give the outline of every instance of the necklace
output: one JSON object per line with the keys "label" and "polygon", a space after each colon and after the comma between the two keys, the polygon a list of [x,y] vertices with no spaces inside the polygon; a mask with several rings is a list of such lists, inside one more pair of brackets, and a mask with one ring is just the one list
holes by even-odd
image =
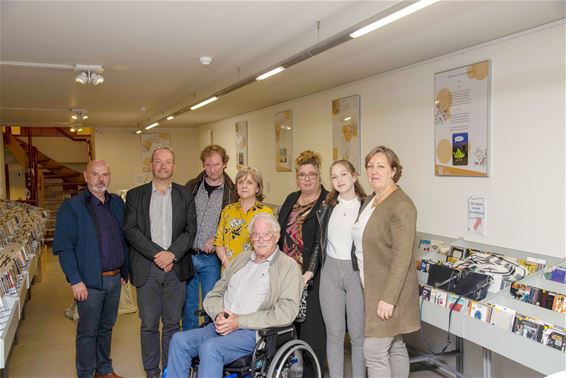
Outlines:
{"label": "necklace", "polygon": [[359,201],[357,197],[354,197],[356,198],[350,200],[346,200],[340,197],[339,196],[339,200],[338,204],[340,207],[344,217],[348,215],[348,212],[355,208],[356,206],[357,204],[359,208]]}

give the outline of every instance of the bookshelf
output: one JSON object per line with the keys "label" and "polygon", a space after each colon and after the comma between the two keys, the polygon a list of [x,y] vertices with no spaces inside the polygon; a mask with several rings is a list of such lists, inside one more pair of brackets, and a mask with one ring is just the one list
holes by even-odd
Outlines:
{"label": "bookshelf", "polygon": [[29,295],[34,276],[37,272],[39,252],[42,246],[46,220],[48,215],[47,211],[27,204],[10,201],[0,200],[0,335],[0,367],[2,376],[8,376],[8,359],[10,350],[16,339],[19,322],[23,318],[25,304]]}
{"label": "bookshelf", "polygon": [[[529,339],[486,322],[476,319],[464,312],[453,311],[450,326],[450,333],[478,345],[483,348],[483,377],[491,377],[491,351],[546,375],[566,370],[566,353]],[[495,293],[491,292],[479,303],[486,304],[499,305],[516,310],[517,314],[525,315],[562,328],[566,328],[566,318],[564,314],[515,299],[510,293],[509,287]],[[553,266],[557,265],[564,266],[565,261],[559,258],[537,254],[463,240],[425,233],[417,233],[417,246],[422,239],[442,241],[446,244],[503,254],[510,257],[519,258],[533,257],[545,260],[547,265]],[[447,332],[450,309],[426,300],[420,300],[422,321]],[[543,279],[543,269],[517,282],[562,294],[566,294],[566,285]],[[428,273],[418,272],[419,284],[427,284]]]}

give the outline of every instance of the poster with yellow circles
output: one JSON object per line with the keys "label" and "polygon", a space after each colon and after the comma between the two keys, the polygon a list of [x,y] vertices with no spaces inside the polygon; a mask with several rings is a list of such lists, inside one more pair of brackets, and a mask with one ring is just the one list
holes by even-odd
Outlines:
{"label": "poster with yellow circles", "polygon": [[350,161],[359,173],[361,168],[360,159],[360,95],[355,95],[347,97],[333,100],[332,103],[333,157],[333,161],[344,159]]}
{"label": "poster with yellow circles", "polygon": [[145,134],[145,133],[141,135],[142,159],[142,172],[151,172],[151,158],[154,150],[159,147],[167,147],[171,148],[170,133],[157,133]]}
{"label": "poster with yellow circles", "polygon": [[435,175],[440,176],[488,176],[489,140],[489,110],[490,88],[490,61],[488,60],[434,74],[435,75],[434,128],[435,133]]}

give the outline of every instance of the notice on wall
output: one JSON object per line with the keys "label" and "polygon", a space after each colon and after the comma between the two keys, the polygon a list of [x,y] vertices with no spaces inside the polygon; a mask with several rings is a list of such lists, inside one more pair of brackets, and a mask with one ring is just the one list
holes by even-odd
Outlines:
{"label": "notice on wall", "polygon": [[473,234],[482,236],[486,236],[486,202],[485,197],[476,197],[468,197],[468,215],[467,226],[468,232]]}
{"label": "notice on wall", "polygon": [[490,61],[485,61],[435,74],[435,175],[440,176],[488,176],[488,152],[490,76]]}

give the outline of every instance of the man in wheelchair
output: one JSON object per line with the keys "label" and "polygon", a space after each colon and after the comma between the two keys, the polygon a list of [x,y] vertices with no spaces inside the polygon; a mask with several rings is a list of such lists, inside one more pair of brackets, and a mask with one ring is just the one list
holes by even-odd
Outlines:
{"label": "man in wheelchair", "polygon": [[207,313],[214,321],[202,328],[176,333],[170,342],[167,378],[184,378],[188,377],[192,359],[198,356],[200,361],[197,377],[222,377],[224,366],[244,356],[252,354],[256,345],[257,331],[267,328],[291,325],[297,315],[303,284],[303,280],[298,264],[280,251],[277,245],[280,234],[280,225],[272,214],[260,213],[253,218],[249,226],[254,251],[241,252],[224,271],[222,277],[205,298],[203,305]]}

